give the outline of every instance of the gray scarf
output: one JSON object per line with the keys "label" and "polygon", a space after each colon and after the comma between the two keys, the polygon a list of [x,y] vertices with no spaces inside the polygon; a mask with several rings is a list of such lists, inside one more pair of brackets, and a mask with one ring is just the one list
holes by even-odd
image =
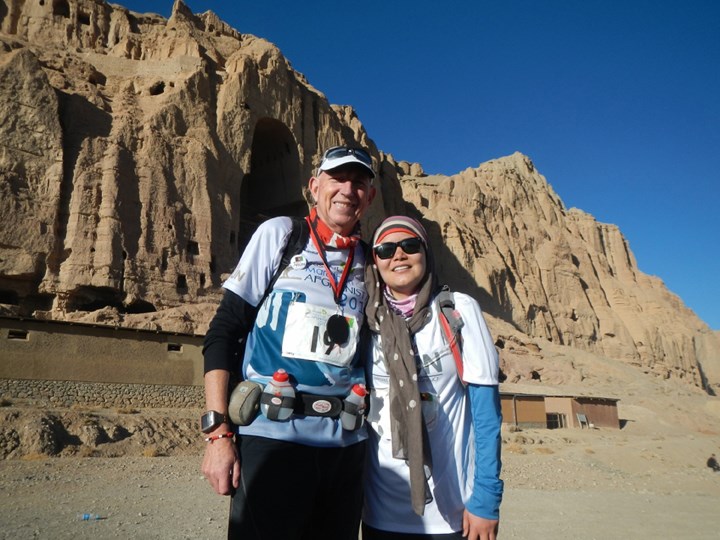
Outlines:
{"label": "gray scarf", "polygon": [[427,481],[432,466],[432,462],[421,405],[416,362],[411,338],[431,320],[430,302],[436,286],[429,254],[426,250],[426,274],[418,292],[413,315],[407,320],[388,308],[383,292],[384,287],[375,264],[366,264],[365,281],[369,298],[365,312],[370,331],[379,335],[386,368],[390,377],[390,394],[391,432],[393,457],[408,461],[410,473],[412,507],[416,514],[422,516],[426,504],[432,500]]}

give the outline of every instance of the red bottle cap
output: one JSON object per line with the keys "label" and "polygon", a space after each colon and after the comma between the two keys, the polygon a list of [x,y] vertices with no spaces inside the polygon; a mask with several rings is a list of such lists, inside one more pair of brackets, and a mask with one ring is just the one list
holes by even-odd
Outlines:
{"label": "red bottle cap", "polygon": [[274,374],[272,379],[278,382],[286,382],[289,380],[289,376],[285,369],[278,369]]}
{"label": "red bottle cap", "polygon": [[364,384],[355,384],[352,389],[352,393],[353,392],[361,397],[364,397],[367,393],[366,388]]}

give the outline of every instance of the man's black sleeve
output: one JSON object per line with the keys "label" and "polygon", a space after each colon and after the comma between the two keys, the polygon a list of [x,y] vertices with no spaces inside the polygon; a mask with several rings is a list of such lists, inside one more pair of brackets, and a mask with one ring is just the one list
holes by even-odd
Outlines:
{"label": "man's black sleeve", "polygon": [[240,374],[241,351],[244,350],[244,342],[254,323],[258,308],[253,306],[231,291],[225,290],[223,298],[205,336],[203,345],[204,367],[204,373],[216,369],[220,369],[235,373]]}

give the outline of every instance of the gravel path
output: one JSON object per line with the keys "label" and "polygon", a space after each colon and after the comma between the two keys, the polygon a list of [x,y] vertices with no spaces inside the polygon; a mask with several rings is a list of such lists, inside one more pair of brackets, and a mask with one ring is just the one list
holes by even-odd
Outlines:
{"label": "gravel path", "polygon": [[[0,539],[202,539],[224,539],[229,499],[214,495],[199,470],[204,444],[197,430],[198,411],[152,410],[129,411],[73,409],[47,411],[19,406],[0,408],[0,415],[0,495]],[[651,402],[662,414],[640,405],[624,406],[624,418],[631,419],[624,429],[503,430],[503,477],[506,488],[501,513],[500,539],[571,540],[622,538],[634,540],[667,539],[700,540],[720,538],[720,473],[713,473],[704,463],[711,453],[720,454],[720,441],[715,413],[700,423],[698,411],[715,411],[716,398],[677,408],[677,397],[669,396],[667,405],[654,398]],[[78,516],[84,513],[101,516],[97,521],[81,521]]]}
{"label": "gravel path", "polygon": [[[177,456],[173,457],[73,458],[52,458],[34,461],[0,461],[0,521],[3,525],[0,537],[10,539],[43,538],[62,540],[79,538],[188,539],[224,539],[228,499],[214,495],[199,472],[200,456]],[[681,485],[671,492],[661,486],[655,490],[626,478],[622,481],[601,468],[587,467],[571,459],[559,460],[556,455],[530,454],[505,456],[506,494],[502,509],[501,538],[522,539],[601,539],[617,537],[632,539],[680,538],[692,540],[715,539],[719,530],[720,476],[698,468],[689,472],[695,478],[695,491],[685,491]],[[98,521],[80,521],[77,515],[82,513],[98,514],[103,518]]]}

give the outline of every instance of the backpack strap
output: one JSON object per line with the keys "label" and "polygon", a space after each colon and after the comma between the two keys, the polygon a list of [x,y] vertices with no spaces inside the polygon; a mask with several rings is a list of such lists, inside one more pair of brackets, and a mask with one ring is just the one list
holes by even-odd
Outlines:
{"label": "backpack strap", "polygon": [[464,372],[462,358],[462,339],[461,330],[464,325],[461,315],[455,308],[454,298],[452,293],[447,286],[443,286],[436,298],[439,310],[441,326],[444,332],[454,357],[458,376],[463,385],[467,384],[464,380],[463,376]]}
{"label": "backpack strap", "polygon": [[[290,216],[292,223],[292,229],[283,253],[278,267],[270,281],[262,298],[258,304],[261,305],[273,289],[277,281],[294,256],[302,253],[308,242],[310,233],[309,226],[305,218],[301,217]],[[370,255],[371,251],[369,244],[361,239],[359,242],[367,260]]]}
{"label": "backpack strap", "polygon": [[293,257],[301,253],[307,244],[309,237],[309,227],[305,219],[292,216],[292,230],[289,237],[281,258],[279,265],[270,281],[261,301],[257,304],[260,306],[273,289],[282,272],[288,267]]}

